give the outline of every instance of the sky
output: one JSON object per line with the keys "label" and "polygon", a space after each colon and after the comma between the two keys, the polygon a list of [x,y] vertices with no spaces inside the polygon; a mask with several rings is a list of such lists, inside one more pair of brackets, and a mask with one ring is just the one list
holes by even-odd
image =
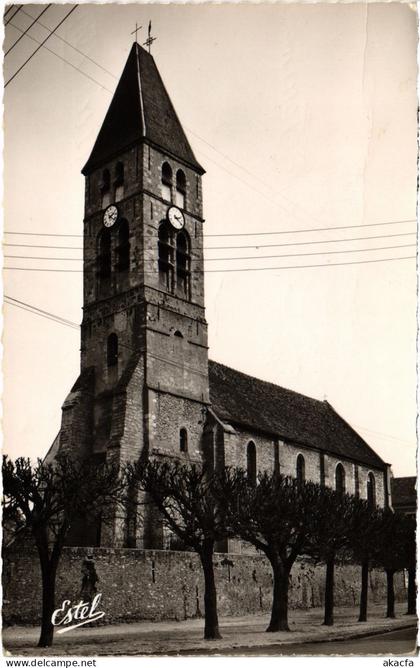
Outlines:
{"label": "sky", "polygon": [[[4,270],[4,289],[7,296],[79,324],[82,304],[81,245],[84,183],[80,171],[90,152],[132,44],[135,24],[146,26],[152,19],[154,58],[197,157],[207,171],[203,179],[206,259],[206,310],[211,358],[250,374],[331,403],[393,469],[394,475],[415,475],[416,368],[416,86],[416,14],[408,4],[342,4],[174,5],[137,4],[80,5],[6,86],[4,97],[4,213],[5,241],[4,254],[4,266],[25,268]],[[79,373],[79,331],[9,304],[4,305],[4,451],[13,456],[43,457],[59,429],[62,403]],[[36,23],[5,57],[4,74],[7,83],[49,32]],[[6,26],[4,49],[8,50],[24,31],[46,5],[25,5]],[[52,5],[39,20],[52,30],[74,5]],[[139,33],[140,44],[146,39],[145,27]]]}

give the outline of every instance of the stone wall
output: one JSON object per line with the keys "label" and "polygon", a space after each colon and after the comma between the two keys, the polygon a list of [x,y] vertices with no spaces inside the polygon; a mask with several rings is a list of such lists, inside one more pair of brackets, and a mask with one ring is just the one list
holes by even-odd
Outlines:
{"label": "stone wall", "polygon": [[[101,609],[105,611],[105,622],[172,619],[181,620],[202,615],[204,610],[203,593],[203,581],[199,559],[196,554],[188,552],[95,548],[93,552],[98,576],[98,592],[102,593]],[[219,614],[232,616],[256,613],[268,613],[270,609],[272,581],[270,564],[262,555],[217,554],[214,559],[218,596]],[[40,621],[41,591],[40,571],[37,554],[29,548],[22,547],[18,550],[7,551],[3,564],[3,623],[35,624]],[[304,561],[298,561],[293,568],[290,591],[290,608],[318,607],[322,605],[324,586],[324,567],[316,567]],[[58,571],[56,594],[57,608],[66,598],[78,603],[81,583],[81,568],[83,557],[88,551],[84,548],[65,548]],[[359,568],[354,566],[336,567],[335,605],[350,606],[357,604],[359,593]],[[385,579],[382,573],[373,570],[370,574],[369,601],[377,603],[385,600]],[[397,575],[399,596],[404,596],[402,575]]]}

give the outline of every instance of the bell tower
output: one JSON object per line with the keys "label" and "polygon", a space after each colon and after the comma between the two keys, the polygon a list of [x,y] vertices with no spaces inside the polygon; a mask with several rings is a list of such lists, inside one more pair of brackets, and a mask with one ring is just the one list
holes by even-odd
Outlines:
{"label": "bell tower", "polygon": [[[203,424],[209,400],[207,334],[204,305],[202,176],[204,172],[194,155],[151,55],[134,43],[90,156],[82,171],[85,180],[83,319],[81,331],[81,375],[64,403],[60,447],[123,462],[145,455],[151,457],[173,457],[190,460],[201,460]],[[105,544],[127,544],[127,538],[115,526],[114,537]]]}

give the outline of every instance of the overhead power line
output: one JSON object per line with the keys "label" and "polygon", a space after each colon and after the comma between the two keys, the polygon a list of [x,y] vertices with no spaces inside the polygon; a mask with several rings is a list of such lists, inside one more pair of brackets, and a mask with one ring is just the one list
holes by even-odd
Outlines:
{"label": "overhead power line", "polygon": [[29,31],[38,20],[51,6],[51,4],[48,4],[40,13],[38,17],[34,18],[34,19],[30,25],[25,29],[20,36],[5,53],[4,56],[5,58],[12,50]]}
{"label": "overhead power line", "polygon": [[22,6],[23,5],[19,5],[17,9],[13,15],[8,18],[5,22],[5,25],[8,25],[13,18],[17,15],[20,10],[21,12]]}
{"label": "overhead power line", "polygon": [[302,233],[325,231],[350,229],[359,228],[380,226],[383,225],[402,224],[416,222],[415,218],[405,220],[391,221],[342,226],[336,226],[320,228],[312,228],[288,230],[283,230],[275,232],[262,232],[248,233],[244,232],[240,233],[229,233],[207,234],[206,237],[247,236],[261,236],[281,234]]}
{"label": "overhead power line", "polygon": [[[60,60],[68,65],[104,90],[105,90],[111,94],[113,92],[90,75],[84,72],[78,67],[59,54],[54,51],[44,44],[42,44],[39,40],[28,34],[25,36],[30,39],[36,43],[42,46],[47,51],[56,57]],[[18,27],[15,23],[11,23],[10,25],[17,30],[22,33],[24,31]],[[87,58],[86,54],[79,52]],[[59,35],[54,35],[57,37]]]}
{"label": "overhead power line", "polygon": [[41,48],[45,43],[55,32],[69,17],[73,12],[77,9],[78,5],[75,5],[64,17],[55,27],[46,38],[42,41],[38,47],[12,76],[5,84],[4,87],[7,87],[24,68],[36,54]]}
{"label": "overhead power line", "polygon": [[[236,233],[204,234],[203,237],[208,238],[238,236],[271,236],[284,234],[305,233],[314,233],[319,232],[360,228],[386,225],[411,223],[416,222],[415,218],[410,220],[388,221],[378,223],[370,223],[354,225],[319,228],[298,229],[260,232]],[[6,230],[4,234],[26,236],[66,237],[83,238],[83,235],[54,233],[28,232]],[[353,239],[325,240],[314,242],[302,242],[305,243],[328,243],[338,241],[345,241],[384,238],[399,236],[403,236],[417,233],[415,232],[396,233],[388,235],[380,235],[368,237],[361,237]],[[255,246],[242,246],[239,248],[250,248]],[[18,244],[5,243],[4,245],[13,245],[17,246]],[[264,247],[258,244],[257,244],[258,247]],[[41,246],[32,246],[35,247],[43,247]]]}
{"label": "overhead power line", "polygon": [[[6,295],[4,297],[5,303],[35,315],[39,316],[75,330],[80,331],[80,326],[74,322],[52,313]],[[126,348],[134,352],[136,352],[133,347],[119,341],[119,346]]]}
{"label": "overhead power line", "polygon": [[[251,267],[228,269],[192,270],[191,273],[222,273],[245,272],[268,271],[274,271],[290,269],[303,269],[319,267],[329,267],[344,266],[366,264],[406,260],[416,259],[415,255],[411,256],[384,258],[379,258],[367,260],[362,260],[340,263],[324,263],[305,265],[293,265],[273,267]],[[7,270],[36,272],[73,273],[83,273],[83,269],[64,269],[17,267],[3,267]],[[144,272],[147,274],[156,273],[154,272]]]}
{"label": "overhead power line", "polygon": [[34,315],[37,315],[43,318],[74,329],[79,329],[76,323],[72,323],[52,314],[48,314],[48,312],[44,312],[37,308],[29,305],[23,305],[19,303],[15,303],[15,301],[11,301],[6,295],[4,301],[8,304],[15,307],[28,312]]}
{"label": "overhead power line", "polygon": [[[404,244],[402,245],[394,245],[382,247],[355,249],[348,249],[300,253],[291,253],[260,256],[250,256],[206,258],[204,262],[215,261],[230,261],[253,260],[261,260],[281,258],[314,256],[336,254],[351,253],[372,252],[392,249],[416,247],[416,244]],[[59,258],[32,256],[27,256],[5,255],[5,259],[18,259],[39,260],[60,261],[64,260],[81,262],[83,258]],[[191,262],[202,262],[202,258],[191,258]],[[145,259],[145,262],[157,262],[158,258]]]}
{"label": "overhead power line", "polygon": [[12,297],[8,295],[4,295],[4,298],[25,307],[29,308],[34,309],[46,315],[59,319],[68,324],[78,327],[78,325],[67,319],[56,315],[44,310],[22,301]]}
{"label": "overhead power line", "polygon": [[[100,64],[88,55],[75,46],[58,34],[53,35],[60,41],[62,42],[91,62],[96,66],[102,70],[107,74],[116,80],[119,79],[115,75]],[[28,17],[33,19],[34,17],[22,8],[22,13]],[[51,31],[49,27],[45,25],[38,20],[39,25],[46,30]]]}

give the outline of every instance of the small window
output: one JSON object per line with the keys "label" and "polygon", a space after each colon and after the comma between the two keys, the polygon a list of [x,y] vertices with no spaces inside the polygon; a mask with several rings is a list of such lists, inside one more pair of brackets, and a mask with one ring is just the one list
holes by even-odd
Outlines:
{"label": "small window", "polygon": [[128,272],[130,265],[130,253],[129,230],[129,226],[127,220],[123,219],[119,222],[118,229],[118,245],[116,249],[116,270],[119,272]]}
{"label": "small window", "polygon": [[115,202],[117,202],[124,198],[124,164],[121,162],[117,162],[115,170],[115,179],[114,183],[115,189]]}
{"label": "small window", "polygon": [[172,200],[172,181],[173,175],[171,166],[165,161],[162,166],[161,183],[162,194],[162,198],[170,203]]}
{"label": "small window", "polygon": [[174,277],[174,260],[173,233],[167,222],[165,221],[160,224],[158,235],[158,259],[159,281],[163,288],[171,292],[173,291]]}
{"label": "small window", "polygon": [[305,460],[302,454],[299,454],[297,458],[296,469],[296,477],[299,484],[302,484],[305,480]]}
{"label": "small window", "polygon": [[376,506],[376,484],[374,475],[371,471],[368,476],[367,483],[367,500],[370,507],[373,508]]}
{"label": "small window", "polygon": [[107,367],[113,367],[118,365],[118,339],[117,334],[113,333],[109,335],[107,342]]}
{"label": "small window", "polygon": [[256,447],[254,441],[250,441],[247,446],[247,474],[249,482],[255,486],[257,478],[257,470]]}
{"label": "small window", "polygon": [[176,205],[181,208],[185,208],[186,186],[186,178],[184,173],[182,170],[178,170],[176,176]]}
{"label": "small window", "polygon": [[336,467],[335,478],[335,486],[336,490],[340,495],[344,495],[345,491],[345,471],[343,466],[340,462]]}
{"label": "small window", "polygon": [[183,427],[180,431],[180,451],[185,453],[188,452],[188,434],[186,429],[184,428]]}
{"label": "small window", "polygon": [[102,174],[101,193],[101,205],[104,210],[111,202],[111,189],[110,191],[111,183],[111,179],[109,170],[105,169]]}
{"label": "small window", "polygon": [[190,254],[189,249],[190,247],[188,235],[184,230],[178,233],[176,240],[176,270],[177,292],[184,297],[189,298],[190,286]]}

